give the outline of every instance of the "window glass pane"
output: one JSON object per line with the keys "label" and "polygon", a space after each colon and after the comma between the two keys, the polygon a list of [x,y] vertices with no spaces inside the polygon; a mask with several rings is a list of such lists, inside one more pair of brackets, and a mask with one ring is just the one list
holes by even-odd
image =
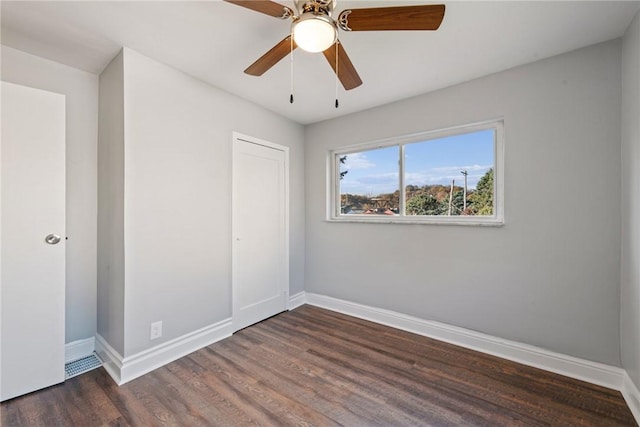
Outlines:
{"label": "window glass pane", "polygon": [[337,155],[339,165],[340,213],[349,215],[354,214],[379,215],[397,215],[399,211],[399,146],[389,147],[346,154]]}
{"label": "window glass pane", "polygon": [[427,216],[456,216],[461,215],[492,216],[494,212],[494,185],[493,181],[495,129],[489,129],[420,142],[405,145],[405,211],[408,216],[422,215]]}

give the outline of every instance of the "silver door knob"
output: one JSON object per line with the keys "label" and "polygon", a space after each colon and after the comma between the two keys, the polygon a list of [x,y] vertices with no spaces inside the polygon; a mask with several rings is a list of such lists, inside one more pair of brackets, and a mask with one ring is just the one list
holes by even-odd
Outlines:
{"label": "silver door knob", "polygon": [[47,244],[54,245],[59,243],[61,239],[61,237],[57,235],[54,234],[50,234],[45,237],[45,241]]}

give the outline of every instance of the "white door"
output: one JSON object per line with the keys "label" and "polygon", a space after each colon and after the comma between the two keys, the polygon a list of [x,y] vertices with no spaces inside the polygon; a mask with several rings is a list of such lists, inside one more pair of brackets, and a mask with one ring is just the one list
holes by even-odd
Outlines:
{"label": "white door", "polygon": [[62,95],[2,82],[1,89],[1,127],[0,160],[1,171],[0,262],[0,301],[1,305],[0,328],[0,397],[2,401],[64,381],[65,304],[65,99]]}
{"label": "white door", "polygon": [[233,182],[233,265],[232,273],[233,289],[233,329],[238,330],[286,310],[289,286],[288,259],[288,148],[234,133]]}

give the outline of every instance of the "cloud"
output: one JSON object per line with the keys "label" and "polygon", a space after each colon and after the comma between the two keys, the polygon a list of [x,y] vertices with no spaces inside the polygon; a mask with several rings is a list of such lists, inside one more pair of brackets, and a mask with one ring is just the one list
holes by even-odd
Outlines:
{"label": "cloud", "polygon": [[431,171],[441,173],[460,173],[460,171],[466,171],[470,172],[475,171],[483,171],[483,174],[489,169],[493,167],[493,165],[469,165],[465,166],[449,166],[437,167],[429,169]]}
{"label": "cloud", "polygon": [[394,183],[398,183],[399,176],[398,172],[391,172],[389,173],[385,173],[366,175],[359,178],[358,181],[359,183],[367,185],[373,185]]}
{"label": "cloud", "polygon": [[364,153],[358,152],[360,153],[353,153],[346,155],[345,164],[341,165],[341,169],[351,170],[366,169],[372,168],[376,166],[375,163],[371,162]]}
{"label": "cloud", "polygon": [[[376,170],[362,171],[376,167],[363,153],[349,154],[342,169],[350,171],[340,183],[341,192],[345,193],[375,195],[389,193],[398,190],[398,172],[385,172],[375,173]],[[464,166],[441,166],[410,172],[405,172],[405,185],[414,185],[418,186],[431,185],[442,185],[449,186],[454,179],[457,186],[461,186],[464,182],[464,177],[460,172],[465,170],[468,172],[467,179],[467,185],[470,190],[475,189],[479,180],[494,165],[468,165]]]}
{"label": "cloud", "polygon": [[366,194],[375,195],[389,193],[396,191],[398,188],[399,183],[398,172],[391,172],[387,173],[371,174],[361,176],[348,178],[350,176],[347,174],[341,184],[341,192],[345,193],[346,192],[354,194]]}

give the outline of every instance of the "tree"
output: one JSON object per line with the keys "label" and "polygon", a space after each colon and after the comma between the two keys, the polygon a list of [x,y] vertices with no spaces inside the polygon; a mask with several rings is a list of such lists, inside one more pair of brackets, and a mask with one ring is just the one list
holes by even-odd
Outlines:
{"label": "tree", "polygon": [[476,189],[469,197],[471,204],[469,209],[472,215],[479,215],[488,216],[493,215],[493,205],[494,183],[494,175],[493,168],[490,168],[480,179],[476,187]]}
{"label": "tree", "polygon": [[410,198],[407,202],[406,207],[406,211],[407,215],[439,215],[439,205],[438,201],[433,195],[421,193]]}
{"label": "tree", "polygon": [[[344,170],[339,172],[340,178],[341,181],[348,172],[348,170]],[[341,156],[339,159],[340,164],[345,164],[347,158],[346,154],[345,156]]]}
{"label": "tree", "polygon": [[[451,215],[456,216],[466,214],[464,211],[464,195],[463,191],[455,191],[453,194],[452,206]],[[439,203],[438,210],[440,215],[447,215],[448,213],[449,198],[447,194],[447,197],[442,199]]]}

